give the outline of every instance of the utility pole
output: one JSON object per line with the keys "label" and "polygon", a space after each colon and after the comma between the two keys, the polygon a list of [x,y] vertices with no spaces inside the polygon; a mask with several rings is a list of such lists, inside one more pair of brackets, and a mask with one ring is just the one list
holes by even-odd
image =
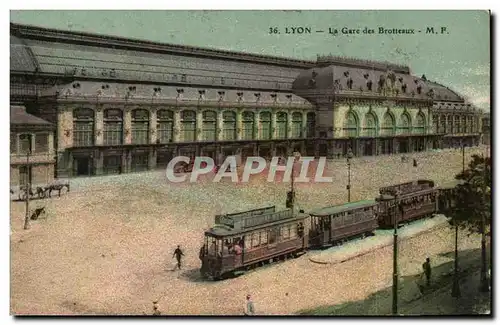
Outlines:
{"label": "utility pole", "polygon": [[[451,295],[456,298],[461,297],[461,293],[460,288],[458,276],[458,224],[454,218],[455,231],[455,245],[454,268],[454,276]],[[448,205],[449,211],[453,211],[453,213],[458,213],[455,209],[456,201],[454,198],[455,192],[454,194],[455,189],[451,189],[450,193],[448,193],[449,196],[448,201]],[[462,174],[465,175],[465,147],[463,139],[461,145],[462,153]],[[455,218],[457,216],[452,216]]]}
{"label": "utility pole", "polygon": [[294,184],[294,180],[295,174],[294,176],[295,166],[295,157],[292,165],[291,178],[291,189],[287,194],[287,198],[286,207],[290,209],[294,210],[295,196]]}
{"label": "utility pole", "polygon": [[29,211],[29,204],[31,189],[31,178],[30,157],[32,149],[32,138],[31,134],[27,134],[28,138],[28,144],[29,142],[28,149],[26,155],[27,180],[26,188],[25,211],[24,229],[26,230],[30,228],[30,224],[29,222],[30,218]]}
{"label": "utility pole", "polygon": [[397,261],[398,249],[398,231],[397,233],[398,227],[398,212],[402,214],[403,212],[401,205],[398,202],[398,194],[395,195],[393,212],[394,216],[394,223],[393,246],[393,288],[392,296],[393,294],[392,309],[392,315],[398,315],[398,265]]}
{"label": "utility pole", "polygon": [[346,189],[347,187],[348,195],[348,202],[351,202],[351,159],[353,158],[353,154],[351,148],[349,148],[347,153],[347,157],[348,175],[348,183]]}
{"label": "utility pole", "polygon": [[[486,230],[485,211],[481,211],[481,258],[482,256],[481,263],[481,273],[480,292],[489,292],[489,286],[487,274],[486,248],[486,236],[485,234]],[[486,158],[483,154],[484,161],[483,180],[483,190],[484,204],[486,204],[487,196],[486,190],[487,186],[486,182],[487,180],[487,169]]]}

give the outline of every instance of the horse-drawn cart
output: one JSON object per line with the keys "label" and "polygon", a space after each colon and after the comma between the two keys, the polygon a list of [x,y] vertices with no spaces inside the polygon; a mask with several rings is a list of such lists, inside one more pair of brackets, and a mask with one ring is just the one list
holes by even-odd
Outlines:
{"label": "horse-drawn cart", "polygon": [[[48,197],[50,198],[53,191],[57,191],[60,198],[62,191],[66,188],[68,193],[70,190],[70,185],[69,181],[63,182],[58,181],[47,185],[38,186],[34,186],[28,189],[26,185],[20,186],[19,191],[18,198],[23,201],[26,200],[28,194],[30,199],[37,198],[42,199]],[[10,193],[14,195],[14,192],[11,188]]]}

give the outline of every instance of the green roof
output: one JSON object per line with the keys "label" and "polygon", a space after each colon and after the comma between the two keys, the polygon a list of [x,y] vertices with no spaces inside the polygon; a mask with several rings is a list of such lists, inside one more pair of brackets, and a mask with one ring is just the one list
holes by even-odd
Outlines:
{"label": "green roof", "polygon": [[315,216],[327,216],[339,213],[339,212],[343,212],[356,209],[361,208],[372,206],[376,204],[376,200],[364,200],[360,201],[347,203],[341,205],[337,205],[323,208],[315,210],[314,211],[310,213],[310,215]]}

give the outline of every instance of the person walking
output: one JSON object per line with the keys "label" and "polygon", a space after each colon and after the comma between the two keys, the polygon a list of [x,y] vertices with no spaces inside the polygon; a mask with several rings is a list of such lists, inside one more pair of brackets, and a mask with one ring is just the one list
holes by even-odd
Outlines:
{"label": "person walking", "polygon": [[430,286],[431,275],[431,271],[430,258],[427,257],[426,260],[422,265],[426,279],[427,286]]}
{"label": "person walking", "polygon": [[[177,261],[177,266],[180,271],[181,268],[181,259],[184,255],[181,249],[180,250],[180,245],[178,245],[173,254],[173,257],[176,257]],[[175,268],[174,269],[175,271]]]}
{"label": "person walking", "polygon": [[246,297],[246,303],[244,315],[249,316],[251,316],[255,315],[255,311],[254,304],[252,298],[250,294],[249,293]]}

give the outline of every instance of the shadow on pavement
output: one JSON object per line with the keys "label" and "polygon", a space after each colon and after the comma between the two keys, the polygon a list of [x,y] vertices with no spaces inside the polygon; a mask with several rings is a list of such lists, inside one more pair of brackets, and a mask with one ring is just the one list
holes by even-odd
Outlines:
{"label": "shadow on pavement", "polygon": [[[406,276],[400,277],[398,292],[399,307],[399,313],[404,314],[405,310],[405,306],[410,306],[412,302],[422,301],[423,306],[421,315],[426,315],[425,305],[426,299],[420,299],[429,296],[435,292],[451,284],[453,280],[454,261],[449,261],[432,268],[431,285],[428,287],[422,274]],[[313,309],[300,311],[296,314],[303,315],[360,316],[379,316],[392,314],[392,285],[382,290],[371,294],[367,299],[330,306],[323,306]],[[460,278],[462,279],[475,272],[480,268],[481,254],[480,248],[461,251],[459,251]],[[476,297],[471,295],[461,297],[466,300],[470,300],[470,309],[461,308],[459,313],[451,312],[445,315],[466,315],[477,314],[472,310]],[[441,254],[443,256],[454,256],[454,251]],[[444,306],[446,310],[455,310],[455,306]],[[437,314],[431,312],[427,314]]]}

